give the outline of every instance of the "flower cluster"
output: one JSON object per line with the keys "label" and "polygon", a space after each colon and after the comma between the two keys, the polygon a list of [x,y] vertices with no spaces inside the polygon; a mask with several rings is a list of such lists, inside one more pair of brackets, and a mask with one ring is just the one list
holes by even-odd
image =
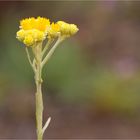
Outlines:
{"label": "flower cluster", "polygon": [[[73,35],[79,30],[76,25],[72,24],[69,24],[63,21],[59,21],[55,23],[54,22],[50,23],[50,20],[46,18],[40,17],[36,17],[38,18],[31,17],[33,18],[27,18],[20,21],[20,28],[16,35],[17,39],[25,44],[25,48],[27,55],[27,57],[32,68],[33,69],[36,86],[36,92],[35,96],[36,100],[36,118],[37,138],[38,140],[42,140],[43,139],[43,135],[49,124],[51,120],[50,116],[44,125],[43,124],[43,103],[42,92],[41,88],[43,80],[42,79],[42,71],[44,66],[48,61],[51,57],[55,51],[57,47],[64,39]],[[44,42],[43,42],[46,38],[48,40]]]}
{"label": "flower cluster", "polygon": [[61,37],[65,38],[75,34],[78,30],[77,26],[73,24],[69,24],[63,21],[59,21],[55,23],[50,23],[49,19],[41,17],[33,18],[27,18],[20,21],[20,29],[17,33],[17,39],[21,41],[27,46],[32,46],[38,42],[42,42],[45,38],[52,39],[59,37]]}

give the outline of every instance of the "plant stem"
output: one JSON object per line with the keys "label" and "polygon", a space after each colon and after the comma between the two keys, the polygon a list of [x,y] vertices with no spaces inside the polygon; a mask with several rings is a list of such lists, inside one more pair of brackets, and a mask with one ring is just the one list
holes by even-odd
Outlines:
{"label": "plant stem", "polygon": [[63,38],[59,37],[54,45],[45,57],[43,61],[42,62],[42,68],[45,64],[50,58],[56,49],[60,42],[62,42]]}
{"label": "plant stem", "polygon": [[27,47],[26,46],[26,51],[28,60],[35,74],[36,70],[34,63],[32,63],[29,52]]}
{"label": "plant stem", "polygon": [[52,43],[54,39],[49,39],[42,52],[42,58],[43,56],[48,48],[49,48],[50,44]]}
{"label": "plant stem", "polygon": [[43,118],[43,105],[42,90],[42,80],[41,75],[42,71],[41,62],[42,61],[41,52],[42,47],[39,45],[35,48],[37,49],[36,52],[37,50],[36,59],[37,57],[36,64],[36,72],[35,76],[36,86],[36,98],[35,96],[36,100],[36,118],[37,134],[37,140],[42,140],[43,138],[42,124]]}
{"label": "plant stem", "polygon": [[37,136],[37,140],[43,140],[43,135],[49,124],[51,120],[51,117],[49,117],[44,126],[43,128],[43,106],[42,89],[42,70],[44,65],[49,59],[54,52],[59,43],[64,39],[62,38],[58,38],[58,39],[54,45],[51,49],[46,56],[42,62],[42,59],[45,52],[51,43],[53,41],[51,40],[50,39],[46,46],[43,50],[42,52],[42,43],[36,44],[37,45],[32,48],[32,49],[34,56],[33,63],[31,60],[30,55],[28,51],[28,49],[26,49],[27,56],[30,63],[34,71],[35,75],[36,91],[35,97],[36,99],[36,120]]}
{"label": "plant stem", "polygon": [[39,84],[37,85],[36,100],[36,116],[37,130],[37,138],[38,140],[42,140],[43,136],[42,129],[42,122],[43,108],[42,91],[41,93],[41,84]]}

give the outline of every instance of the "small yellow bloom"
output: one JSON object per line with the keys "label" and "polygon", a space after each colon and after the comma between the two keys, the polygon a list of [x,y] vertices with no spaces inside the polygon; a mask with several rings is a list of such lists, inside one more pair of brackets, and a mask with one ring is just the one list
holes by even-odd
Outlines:
{"label": "small yellow bloom", "polygon": [[31,18],[27,18],[20,21],[20,29],[17,33],[17,38],[21,41],[26,45],[28,46],[32,46],[33,44],[37,42],[42,41],[46,38],[48,28],[50,27],[50,23],[49,19],[44,18],[40,17],[35,18],[33,17]]}
{"label": "small yellow bloom", "polygon": [[77,33],[79,29],[77,27],[75,24],[70,24],[70,35],[73,35]]}
{"label": "small yellow bloom", "polygon": [[43,41],[45,38],[45,34],[43,32],[36,29],[31,29],[33,30],[29,30],[25,31],[25,36],[31,35],[33,37],[34,41],[37,41],[35,42],[39,41]]}
{"label": "small yellow bloom", "polygon": [[49,29],[48,30],[48,38],[54,38],[58,37],[58,36],[60,32],[60,26],[56,23],[52,23]]}
{"label": "small yellow bloom", "polygon": [[45,38],[45,34],[41,31],[36,30],[36,32],[34,32],[34,37],[35,41],[43,41]]}
{"label": "small yellow bloom", "polygon": [[47,32],[46,31],[50,25],[50,23],[49,19],[44,18],[40,17],[39,16],[36,20],[36,24],[35,28],[41,31]]}
{"label": "small yellow bloom", "polygon": [[17,39],[20,39],[18,40],[23,41],[25,37],[25,31],[22,29],[18,31],[17,34]]}
{"label": "small yellow bloom", "polygon": [[63,21],[58,21],[57,23],[60,27],[60,31],[62,35],[68,35],[69,33],[69,24]]}
{"label": "small yellow bloom", "polygon": [[37,42],[42,41],[45,39],[45,34],[41,31],[35,29],[29,30],[24,30],[22,29],[18,31],[17,34],[17,38],[24,43],[24,44],[28,46],[32,46],[33,44],[33,43]]}
{"label": "small yellow bloom", "polygon": [[59,21],[57,23],[60,27],[60,31],[62,36],[63,35],[67,37],[68,37],[75,34],[78,30],[79,30],[75,24],[69,24],[63,21]]}
{"label": "small yellow bloom", "polygon": [[36,19],[32,17],[33,18],[27,18],[20,21],[20,27],[21,29],[26,30],[36,29],[41,31],[46,32],[47,28],[50,26],[50,22],[49,19],[48,19],[41,17],[37,17]]}
{"label": "small yellow bloom", "polygon": [[35,22],[35,18],[31,17],[33,18],[27,18],[20,21],[20,28],[24,30],[28,30],[33,29],[34,24]]}
{"label": "small yellow bloom", "polygon": [[31,35],[27,35],[26,37],[25,35],[25,38],[23,42],[26,46],[30,46],[34,44],[34,40],[32,36]]}

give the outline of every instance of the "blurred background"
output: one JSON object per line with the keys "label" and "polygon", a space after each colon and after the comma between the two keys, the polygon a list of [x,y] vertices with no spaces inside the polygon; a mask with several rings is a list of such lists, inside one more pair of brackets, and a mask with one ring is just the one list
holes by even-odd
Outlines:
{"label": "blurred background", "polygon": [[44,81],[43,86],[44,108],[44,122],[50,115],[52,118],[50,125],[45,134],[44,138],[73,138],[77,139],[88,138],[140,138],[140,52],[140,2],[111,0],[109,1],[36,1],[1,1],[0,4],[0,138],[11,139],[36,139],[35,120],[35,87],[33,73],[26,56],[24,45],[16,39],[16,33],[19,28],[19,21],[23,18],[35,16],[43,16],[49,18],[53,21],[63,20],[67,22],[77,24],[80,30],[76,35],[64,41],[57,49],[55,53],[48,63],[43,71],[43,77]]}

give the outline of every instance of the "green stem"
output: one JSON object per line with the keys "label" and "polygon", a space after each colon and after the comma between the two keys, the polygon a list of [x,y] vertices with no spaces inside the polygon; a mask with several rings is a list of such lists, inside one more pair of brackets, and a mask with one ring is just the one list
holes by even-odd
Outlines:
{"label": "green stem", "polygon": [[34,56],[33,63],[31,60],[30,55],[28,51],[28,49],[26,49],[28,59],[34,71],[35,75],[36,91],[35,97],[36,99],[36,120],[37,136],[37,140],[43,140],[43,134],[47,128],[51,120],[50,116],[43,127],[43,106],[42,89],[42,69],[45,63],[46,63],[53,53],[58,45],[63,39],[64,38],[58,38],[58,39],[55,44],[51,49],[46,56],[42,62],[43,55],[53,40],[49,40],[49,42],[48,42],[46,47],[45,47],[42,52],[42,43],[35,44],[37,45],[32,48],[32,49]]}
{"label": "green stem", "polygon": [[53,39],[49,39],[42,52],[42,57],[43,57],[46,51],[49,47],[53,41]]}
{"label": "green stem", "polygon": [[42,129],[42,123],[43,109],[43,104],[42,95],[41,88],[41,84],[38,83],[37,87],[36,98],[36,118],[37,132],[37,138],[38,140],[42,140],[43,136]]}
{"label": "green stem", "polygon": [[35,74],[36,72],[35,64],[33,63],[32,63],[30,55],[27,47],[26,46],[26,51],[28,60]]}
{"label": "green stem", "polygon": [[39,44],[38,46],[36,46],[37,51],[36,58],[37,58],[36,63],[36,72],[35,76],[36,86],[36,91],[37,89],[36,94],[36,117],[37,133],[37,138],[38,140],[42,140],[43,138],[42,124],[43,120],[43,105],[42,90],[42,80],[41,75],[42,71],[41,64],[42,59],[41,54],[42,48]]}
{"label": "green stem", "polygon": [[60,36],[54,45],[50,50],[42,62],[41,66],[42,64],[42,68],[45,64],[50,58],[59,44],[60,43],[63,41],[63,37],[62,39]]}

